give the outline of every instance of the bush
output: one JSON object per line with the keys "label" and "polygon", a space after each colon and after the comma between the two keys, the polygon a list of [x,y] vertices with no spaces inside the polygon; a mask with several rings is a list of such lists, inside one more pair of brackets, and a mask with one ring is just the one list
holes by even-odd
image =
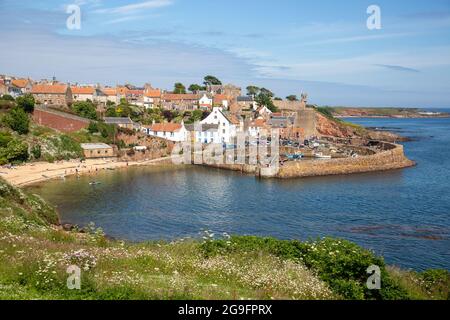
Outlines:
{"label": "bush", "polygon": [[1,100],[10,101],[15,101],[14,97],[10,96],[12,95],[6,94],[4,95],[2,95]]}
{"label": "bush", "polygon": [[8,144],[13,138],[9,132],[0,132],[0,148],[6,148]]}
{"label": "bush", "polygon": [[[334,292],[347,299],[408,299],[407,292],[391,279],[386,270],[383,259],[351,242],[344,240],[328,238],[307,242],[278,240],[271,238],[245,237],[233,237],[230,244],[224,240],[208,241],[202,244],[202,250],[205,256],[209,257],[214,255],[237,251],[241,252],[264,251],[274,255],[301,263],[318,273],[319,277],[328,284]],[[380,267],[381,273],[381,290],[371,290],[367,289],[366,283],[369,276],[366,271],[371,264]]]}
{"label": "bush", "polygon": [[97,116],[96,109],[95,105],[91,102],[87,101],[89,102],[77,102],[72,105],[72,110],[78,115],[85,118],[93,120],[97,120]]}
{"label": "bush", "polygon": [[30,94],[26,94],[23,96],[19,97],[16,99],[17,105],[23,109],[24,109],[24,111],[28,113],[32,113],[34,111],[35,101],[34,97]]}
{"label": "bush", "polygon": [[29,125],[30,121],[28,115],[22,108],[18,107],[15,107],[9,111],[5,116],[2,121],[9,127],[20,134],[27,134],[29,131]]}
{"label": "bush", "polygon": [[31,149],[31,154],[32,154],[34,159],[36,159],[36,160],[41,158],[42,153],[41,152],[41,146],[37,144],[38,145],[34,145]]}
{"label": "bush", "polygon": [[16,139],[11,139],[8,143],[6,147],[0,149],[0,164],[13,163],[18,163],[27,161],[29,157],[28,150],[28,146],[26,143]]}

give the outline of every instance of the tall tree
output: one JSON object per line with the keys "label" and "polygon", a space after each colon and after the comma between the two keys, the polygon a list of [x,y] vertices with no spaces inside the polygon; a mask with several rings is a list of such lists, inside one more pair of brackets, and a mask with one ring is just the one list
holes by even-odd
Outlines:
{"label": "tall tree", "polygon": [[174,84],[174,93],[177,94],[185,94],[186,92],[186,88],[183,84],[178,82]]}
{"label": "tall tree", "polygon": [[193,93],[198,93],[196,92],[201,91],[207,89],[203,86],[201,86],[197,84],[191,84],[188,89],[189,91]]}
{"label": "tall tree", "polygon": [[204,84],[205,86],[210,85],[222,85],[222,83],[217,77],[210,75],[206,75],[204,79]]}
{"label": "tall tree", "polygon": [[247,95],[250,96],[255,96],[260,92],[260,88],[256,86],[252,85],[251,85],[246,88],[247,92]]}

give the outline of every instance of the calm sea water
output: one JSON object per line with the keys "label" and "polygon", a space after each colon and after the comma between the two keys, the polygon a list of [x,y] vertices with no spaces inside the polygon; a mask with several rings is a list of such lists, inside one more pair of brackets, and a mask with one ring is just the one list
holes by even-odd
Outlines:
{"label": "calm sea water", "polygon": [[[413,138],[412,142],[405,143],[406,154],[418,163],[417,167],[387,172],[290,180],[259,180],[254,177],[232,172],[195,167],[174,169],[166,168],[131,168],[127,170],[101,173],[95,177],[70,178],[65,181],[53,181],[29,188],[57,206],[63,221],[83,225],[93,222],[111,236],[136,241],[196,237],[201,229],[244,235],[272,236],[285,239],[304,239],[327,235],[345,238],[383,255],[388,263],[418,270],[429,268],[450,268],[450,119],[351,119],[351,121],[372,127],[384,127]],[[91,186],[87,183],[93,179],[100,181],[101,185]]]}

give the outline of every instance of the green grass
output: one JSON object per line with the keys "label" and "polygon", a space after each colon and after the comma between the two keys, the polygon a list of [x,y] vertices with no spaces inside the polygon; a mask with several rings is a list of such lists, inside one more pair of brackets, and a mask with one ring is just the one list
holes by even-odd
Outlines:
{"label": "green grass", "polygon": [[[350,242],[337,239],[321,239],[308,242],[285,241],[269,238],[247,237],[231,237],[222,234],[220,239],[206,232],[204,240],[182,240],[174,242],[152,242],[135,244],[107,239],[101,230],[91,226],[84,233],[65,231],[54,225],[58,219],[55,210],[40,198],[13,187],[0,179],[0,299],[329,299],[448,299],[448,271],[434,271],[423,273],[413,273],[384,266],[383,259]],[[369,293],[364,285],[366,277],[365,271],[368,264],[378,264],[383,270],[382,280],[383,290]],[[70,264],[81,267],[81,290],[69,290],[66,285],[68,275],[65,271]]]}

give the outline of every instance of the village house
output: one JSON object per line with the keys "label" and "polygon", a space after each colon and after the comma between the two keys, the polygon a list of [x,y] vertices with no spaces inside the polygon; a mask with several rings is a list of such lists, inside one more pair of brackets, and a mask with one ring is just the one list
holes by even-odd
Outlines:
{"label": "village house", "polygon": [[85,158],[107,158],[114,157],[114,150],[112,146],[102,143],[82,143],[81,146]]}
{"label": "village house", "polygon": [[128,117],[105,117],[103,119],[106,124],[115,125],[121,128],[133,130],[136,129],[136,124]]}
{"label": "village house", "polygon": [[258,118],[251,122],[248,127],[248,132],[249,136],[254,137],[260,137],[266,130],[267,132],[267,125],[266,120],[262,118]]}
{"label": "village house", "polygon": [[26,94],[31,92],[33,86],[31,81],[28,79],[15,79],[11,81],[11,85],[19,89],[21,89],[20,90],[22,94]]}
{"label": "village house", "polygon": [[256,110],[257,106],[257,104],[253,97],[251,96],[240,96],[236,98],[237,103],[239,106],[241,110]]}
{"label": "village house", "polygon": [[207,94],[203,94],[202,98],[200,98],[199,103],[199,108],[203,110],[211,110],[213,105],[213,99],[208,96]]}
{"label": "village house", "polygon": [[134,105],[142,107],[144,107],[144,90],[142,89],[129,89],[126,93],[126,99],[128,103]]}
{"label": "village house", "polygon": [[176,123],[155,123],[150,126],[143,126],[142,131],[148,135],[164,139],[175,142],[181,142],[186,141],[188,132],[185,126],[183,120],[180,124]]}
{"label": "village house", "polygon": [[270,119],[270,118],[272,115],[273,114],[271,110],[265,106],[260,106],[256,111],[257,117],[261,117],[267,120]]}
{"label": "village house", "polygon": [[96,95],[97,93],[95,88],[93,87],[87,86],[83,87],[75,86],[71,86],[72,95],[73,97],[73,101],[81,102],[90,100],[92,102],[96,101]]}
{"label": "village house", "polygon": [[163,108],[169,110],[188,111],[197,110],[199,105],[200,96],[196,94],[182,94],[164,93],[161,97],[161,104]]}
{"label": "village house", "polygon": [[186,128],[191,135],[191,139],[194,142],[198,142],[204,144],[208,144],[212,143],[219,144],[223,142],[219,134],[219,125],[211,124],[205,124],[199,125],[192,124],[190,125],[186,125]]}
{"label": "village house", "polygon": [[143,102],[145,109],[150,109],[158,107],[161,103],[161,90],[159,89],[148,88],[144,91]]}
{"label": "village house", "polygon": [[213,98],[213,106],[224,107],[224,109],[228,109],[229,107],[229,100],[230,100],[227,95],[221,94],[215,94]]}
{"label": "village house", "polygon": [[71,104],[73,99],[71,89],[69,85],[61,84],[39,84],[33,85],[31,92],[35,99],[38,104],[53,106],[67,106]]}
{"label": "village house", "polygon": [[97,98],[102,100],[98,100],[101,102],[105,101],[104,102],[106,106],[107,102],[113,103],[117,105],[118,104],[120,103],[120,99],[116,89],[114,88],[104,88],[102,89],[101,90],[102,94],[101,95],[97,94]]}
{"label": "village house", "polygon": [[212,113],[201,122],[202,125],[206,124],[211,125],[218,125],[220,141],[222,143],[231,143],[233,138],[236,136],[237,131],[237,127],[239,124],[239,120],[235,117],[229,116],[227,117],[223,112],[223,108],[219,107],[214,107]]}
{"label": "village house", "polygon": [[215,95],[223,95],[233,98],[231,99],[235,99],[239,96],[240,96],[242,91],[240,87],[235,86],[231,84],[228,84],[224,85],[208,85],[207,88],[207,92],[212,94]]}

